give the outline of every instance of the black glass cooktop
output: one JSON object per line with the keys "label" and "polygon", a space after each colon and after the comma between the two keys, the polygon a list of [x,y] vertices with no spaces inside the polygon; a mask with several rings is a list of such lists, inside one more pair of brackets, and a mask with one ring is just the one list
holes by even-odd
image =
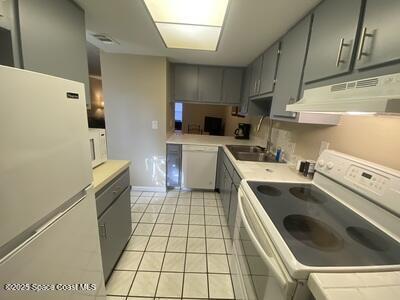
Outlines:
{"label": "black glass cooktop", "polygon": [[306,184],[253,182],[248,183],[268,215],[284,239],[293,254],[301,264],[312,266],[363,266],[400,264],[400,244],[366,220],[312,184]]}

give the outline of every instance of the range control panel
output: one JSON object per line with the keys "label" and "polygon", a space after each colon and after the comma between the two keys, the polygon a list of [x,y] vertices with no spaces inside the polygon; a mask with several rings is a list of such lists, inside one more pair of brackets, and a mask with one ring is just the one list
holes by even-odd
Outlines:
{"label": "range control panel", "polygon": [[341,153],[329,150],[325,150],[320,156],[317,162],[316,171],[330,178],[344,186],[365,196],[369,199],[395,212],[400,215],[400,172],[396,170],[391,169]]}
{"label": "range control panel", "polygon": [[355,184],[359,185],[366,189],[379,195],[383,195],[383,193],[387,184],[390,179],[369,170],[365,170],[365,169],[355,165],[351,165],[347,170],[346,176],[347,180],[351,181]]}

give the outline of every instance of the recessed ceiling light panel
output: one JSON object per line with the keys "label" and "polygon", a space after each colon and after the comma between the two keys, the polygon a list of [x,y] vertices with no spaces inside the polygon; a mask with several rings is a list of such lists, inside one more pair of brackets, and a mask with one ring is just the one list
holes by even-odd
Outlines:
{"label": "recessed ceiling light panel", "polygon": [[222,27],[229,0],[144,0],[145,3],[155,23],[156,22],[173,23],[198,25],[217,26]]}
{"label": "recessed ceiling light panel", "polygon": [[194,25],[170,24],[166,23],[155,23],[158,29],[163,38],[165,43],[168,48],[176,48],[187,49],[202,50],[215,51],[217,46],[221,30],[221,27],[198,26]]}
{"label": "recessed ceiling light panel", "polygon": [[168,48],[178,48],[200,50],[216,51],[229,1],[230,0],[143,0],[165,43]]}

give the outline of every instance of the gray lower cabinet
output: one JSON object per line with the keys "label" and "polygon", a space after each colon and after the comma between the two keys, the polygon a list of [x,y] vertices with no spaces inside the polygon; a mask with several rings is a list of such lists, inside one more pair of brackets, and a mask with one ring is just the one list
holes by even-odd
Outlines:
{"label": "gray lower cabinet", "polygon": [[166,167],[167,171],[167,179],[166,181],[167,187],[180,187],[181,183],[181,167],[182,149],[182,145],[178,144],[167,144],[167,163]]}
{"label": "gray lower cabinet", "polygon": [[223,174],[223,181],[221,195],[221,199],[223,207],[225,217],[228,219],[230,206],[230,198],[232,181],[230,176],[225,166],[224,165]]}
{"label": "gray lower cabinet", "polygon": [[221,95],[223,76],[223,69],[219,67],[203,66],[199,66],[198,91],[199,101],[210,103],[217,103],[221,102]]}
{"label": "gray lower cabinet", "polygon": [[224,213],[229,229],[231,236],[233,236],[234,224],[236,217],[236,213],[238,200],[237,198],[238,190],[240,183],[241,179],[229,159],[225,154],[221,147],[218,158],[218,171],[217,175],[219,178],[218,183],[219,183],[218,187],[220,194]]}
{"label": "gray lower cabinet", "polygon": [[177,101],[198,101],[198,65],[174,64],[174,99]]}
{"label": "gray lower cabinet", "polygon": [[215,187],[217,191],[220,191],[222,187],[223,177],[223,171],[224,167],[223,162],[224,151],[222,147],[219,147],[218,150],[217,166],[216,175],[216,187]]}
{"label": "gray lower cabinet", "polygon": [[309,82],[350,72],[351,71],[353,55],[356,49],[355,45],[362,4],[362,0],[325,0],[318,6],[314,12],[314,17],[304,77],[304,82]]}
{"label": "gray lower cabinet", "polygon": [[280,118],[293,119],[296,117],[296,113],[286,111],[286,105],[296,102],[299,98],[301,89],[302,79],[310,29],[311,21],[311,17],[307,16],[288,32],[281,40],[281,47],[276,82],[270,116],[273,118]]}
{"label": "gray lower cabinet", "polygon": [[233,183],[232,183],[231,187],[230,200],[230,204],[229,215],[227,219],[228,228],[230,233],[231,238],[233,238],[234,234],[234,230],[236,217],[238,202],[238,186]]}
{"label": "gray lower cabinet", "polygon": [[268,49],[263,55],[263,60],[261,73],[260,75],[259,94],[265,94],[273,92],[274,90],[276,75],[278,60],[280,48],[280,44],[281,43],[277,42]]}
{"label": "gray lower cabinet", "polygon": [[236,105],[240,105],[241,101],[242,80],[243,74],[243,68],[227,67],[223,69],[222,96],[222,102],[228,104]]}
{"label": "gray lower cabinet", "polygon": [[90,97],[88,65],[86,43],[85,15],[83,10],[71,0],[38,0],[34,1],[28,0],[18,0],[18,7],[19,28],[22,63],[23,68],[29,70],[64,78],[84,83],[86,96],[87,106],[90,107]]}
{"label": "gray lower cabinet", "polygon": [[129,171],[125,171],[104,188],[96,194],[96,202],[98,214],[98,221],[100,242],[103,268],[105,281],[107,281],[124,248],[130,237],[131,233],[130,191],[129,180]]}
{"label": "gray lower cabinet", "polygon": [[357,54],[355,68],[360,69],[367,68],[400,60],[400,42],[398,30],[400,27],[400,1],[396,0],[367,0],[365,10],[363,25],[361,33],[358,52]]}

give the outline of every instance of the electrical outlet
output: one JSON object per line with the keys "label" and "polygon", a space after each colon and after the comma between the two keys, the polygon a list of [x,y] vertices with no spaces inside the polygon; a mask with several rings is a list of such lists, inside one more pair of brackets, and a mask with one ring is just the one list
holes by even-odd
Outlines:
{"label": "electrical outlet", "polygon": [[158,128],[158,120],[153,120],[152,123],[152,128],[153,130],[157,130]]}

